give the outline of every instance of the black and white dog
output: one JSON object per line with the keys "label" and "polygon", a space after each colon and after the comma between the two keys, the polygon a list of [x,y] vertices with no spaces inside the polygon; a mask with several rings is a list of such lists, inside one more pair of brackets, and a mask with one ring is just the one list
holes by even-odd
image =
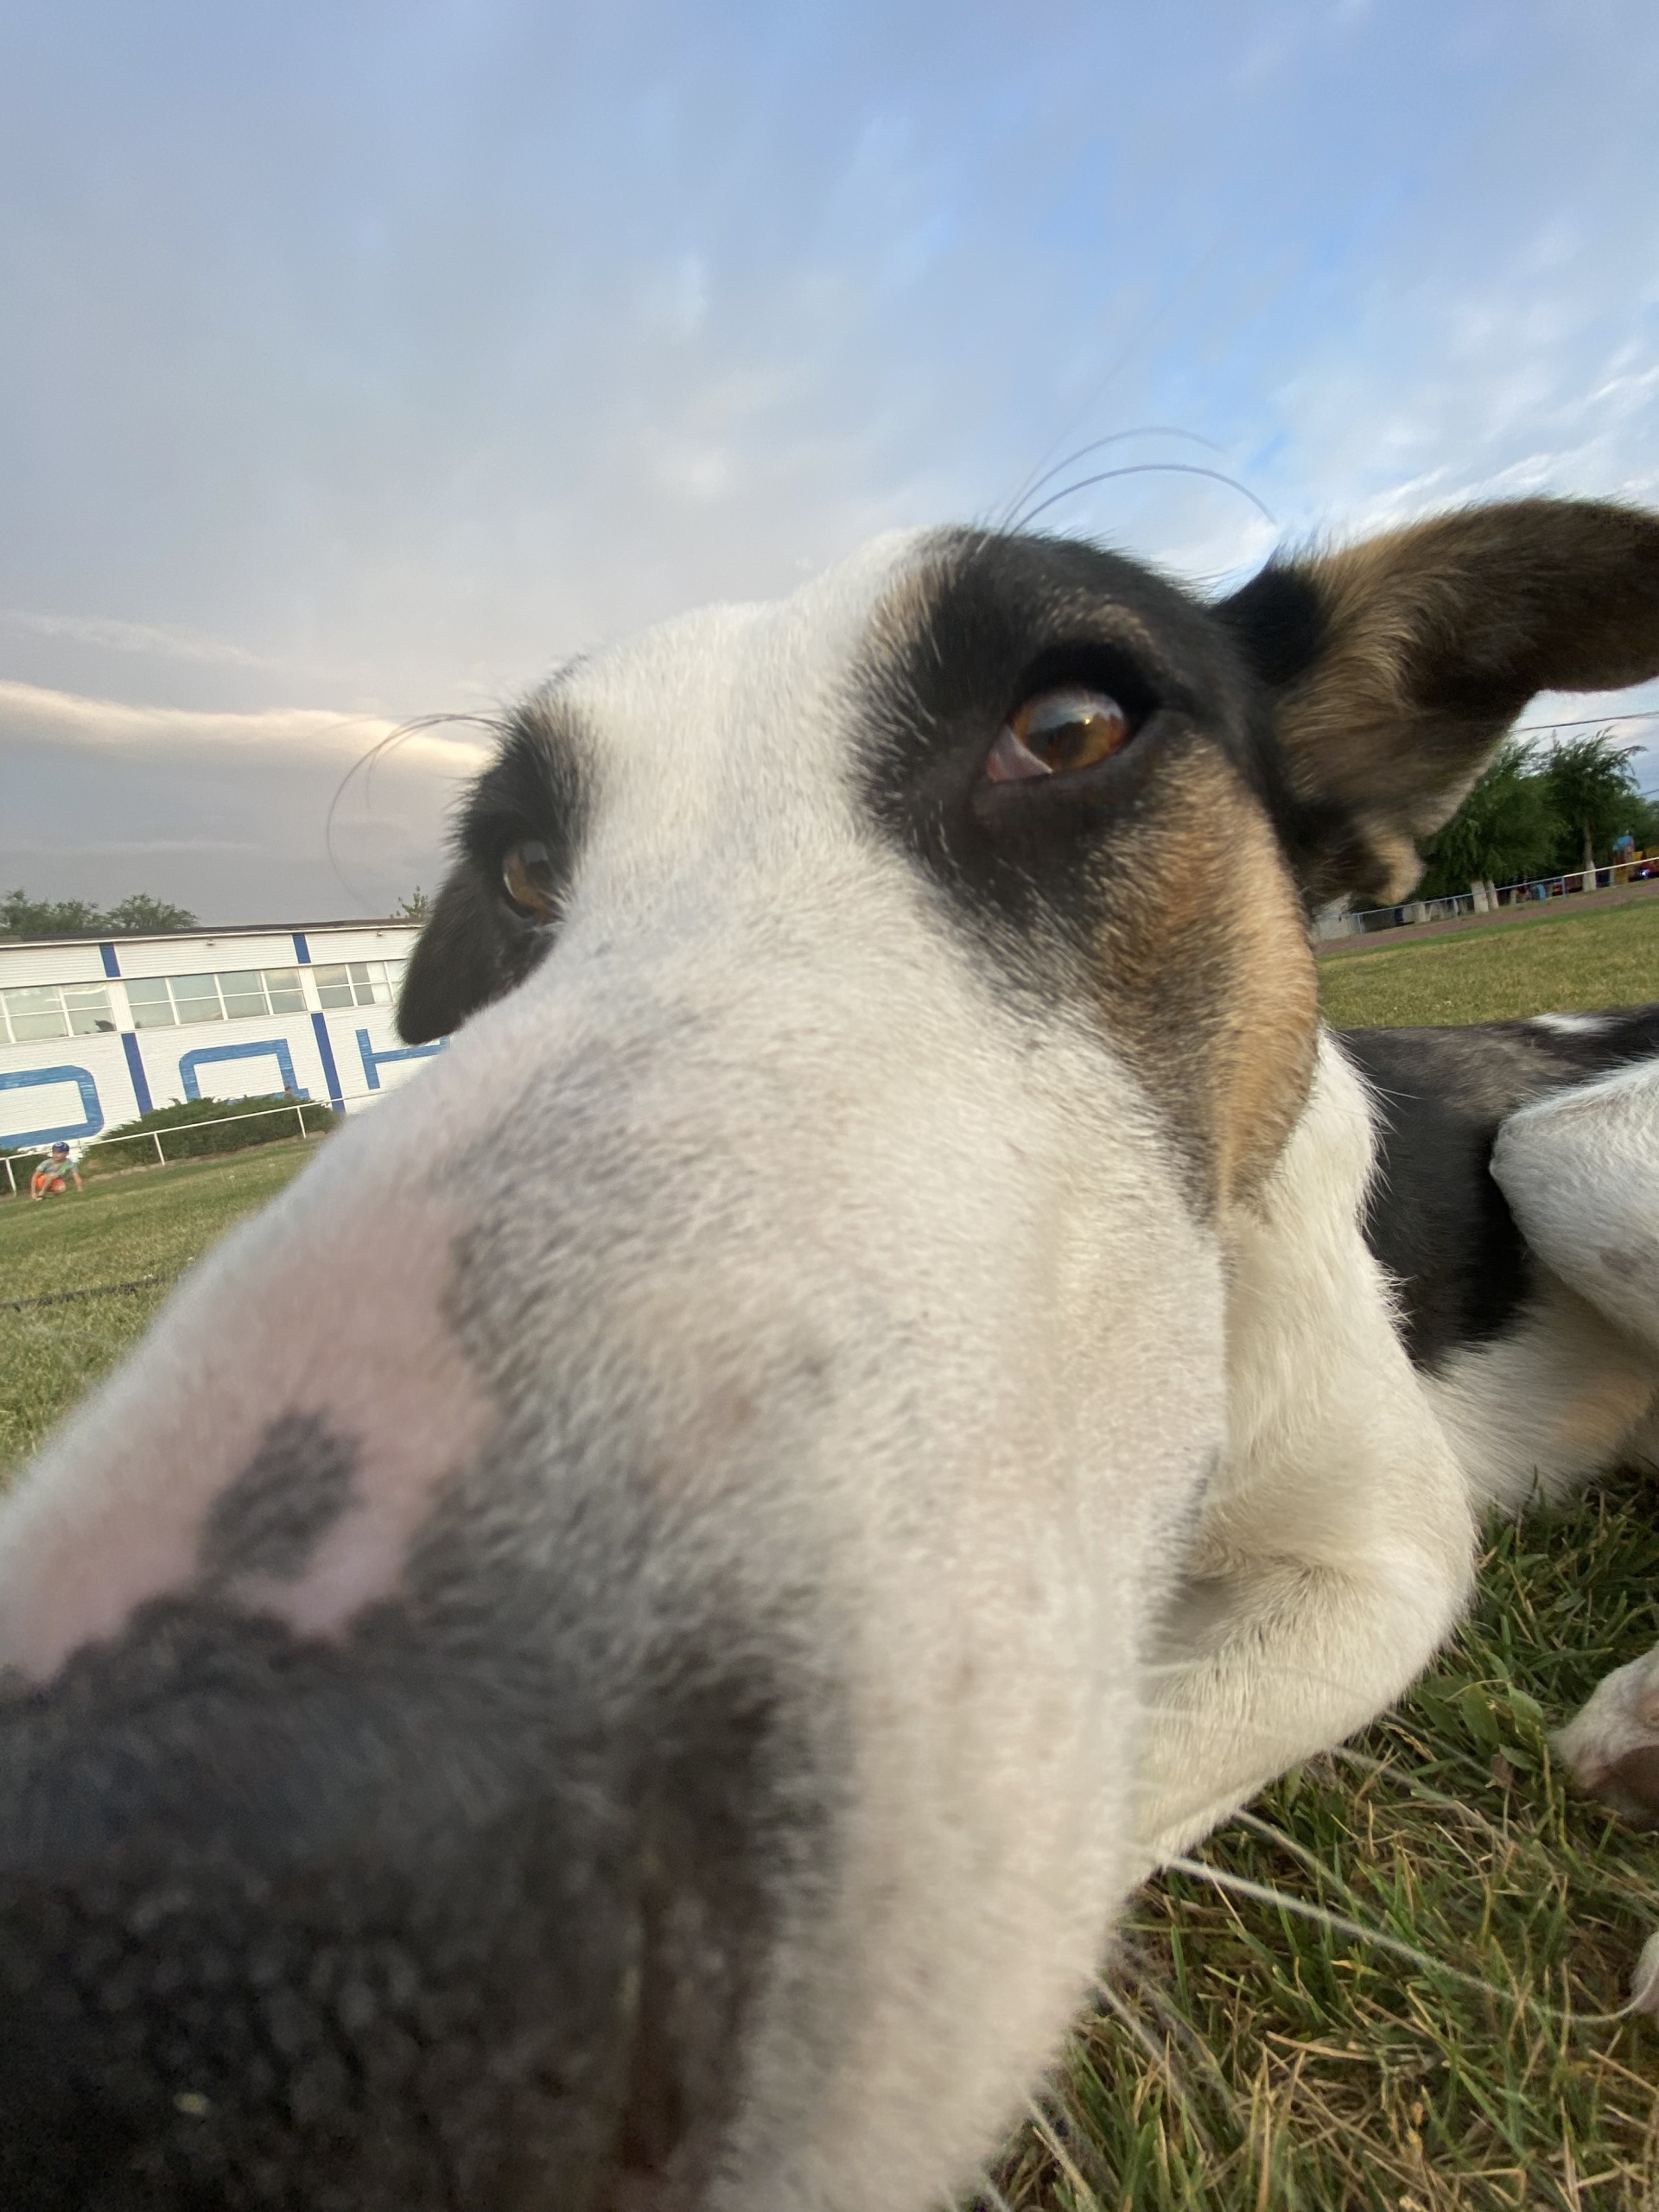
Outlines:
{"label": "black and white dog", "polygon": [[[1396,896],[1518,709],[1539,689],[1613,687],[1659,674],[1659,520],[1613,506],[1532,501],[1459,512],[1340,551],[1281,563],[1217,605],[1090,545],[956,531],[885,540],[783,605],[706,611],[569,667],[508,722],[405,984],[404,1033],[456,1041],[190,1277],[145,1344],[21,1479],[0,1526],[0,2185],[9,2206],[106,2212],[924,2212],[974,2171],[1058,2046],[1131,1885],[1288,1764],[1366,1722],[1409,1683],[1459,1616],[1481,1506],[1559,1489],[1638,1448],[1659,1382],[1659,1018],[1336,1039],[1320,1030],[1306,914],[1342,891]],[[1567,1739],[1582,1778],[1652,1804],[1659,1690],[1640,1662],[1605,1683]]]}

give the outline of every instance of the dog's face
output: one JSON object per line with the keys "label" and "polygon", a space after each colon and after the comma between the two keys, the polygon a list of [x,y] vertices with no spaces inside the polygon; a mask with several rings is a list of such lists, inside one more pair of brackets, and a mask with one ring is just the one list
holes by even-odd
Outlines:
{"label": "dog's face", "polygon": [[1615,511],[1529,505],[1462,518],[1262,580],[1217,610],[1093,548],[950,532],[883,543],[781,607],[713,610],[577,664],[518,715],[465,814],[460,857],[407,977],[404,1031],[455,1042],[194,1276],[148,1344],[39,1463],[0,1523],[0,1652],[19,1680],[0,1717],[0,2102],[21,2118],[0,2160],[20,2202],[575,2209],[601,2212],[922,2208],[973,2170],[1065,2028],[1135,1866],[1129,1813],[1145,1658],[1223,1442],[1225,1246],[1302,1109],[1317,1034],[1304,900],[1397,875],[1411,838],[1450,810],[1510,716],[1540,683],[1624,680],[1659,635],[1655,525]]}

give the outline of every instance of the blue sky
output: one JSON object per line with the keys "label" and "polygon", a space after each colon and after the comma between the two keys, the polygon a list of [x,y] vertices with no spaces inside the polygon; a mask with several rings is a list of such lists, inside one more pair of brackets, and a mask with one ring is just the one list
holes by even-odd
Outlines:
{"label": "blue sky", "polygon": [[1165,461],[1233,475],[1275,518],[1205,476],[1137,473],[1064,500],[1044,516],[1213,582],[1248,570],[1279,537],[1352,530],[1490,490],[1659,493],[1659,12],[1630,0],[1103,5],[557,6],[510,0],[0,2],[0,883],[111,899],[141,887],[222,920],[373,912],[436,870],[443,804],[472,757],[467,727],[418,741],[341,803],[331,863],[323,820],[350,761],[398,717],[494,706],[571,651],[703,599],[775,594],[883,526],[998,515],[1033,475],[1096,438],[1118,441],[1060,478]]}

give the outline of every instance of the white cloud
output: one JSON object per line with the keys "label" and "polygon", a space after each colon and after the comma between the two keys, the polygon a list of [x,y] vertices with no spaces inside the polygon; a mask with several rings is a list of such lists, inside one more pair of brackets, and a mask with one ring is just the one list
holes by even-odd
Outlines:
{"label": "white cloud", "polygon": [[383,718],[298,708],[236,713],[145,706],[77,695],[0,679],[0,729],[10,728],[15,736],[47,737],[77,747],[162,751],[202,751],[216,757],[254,748],[356,760],[393,741],[399,760],[460,775],[474,772],[490,756],[486,739],[396,724]]}
{"label": "white cloud", "polygon": [[0,880],[47,897],[84,896],[103,905],[140,889],[218,920],[311,920],[348,912],[384,913],[418,882],[431,889],[442,871],[445,823],[449,806],[489,753],[482,734],[401,728],[384,719],[300,708],[237,714],[137,706],[7,681],[0,683],[0,753],[5,760],[4,806],[0,807]]}
{"label": "white cloud", "polygon": [[168,659],[263,670],[275,664],[236,645],[170,629],[111,618],[68,615],[10,609],[0,611],[0,620],[10,627],[42,637],[61,639],[122,652],[151,655]]}

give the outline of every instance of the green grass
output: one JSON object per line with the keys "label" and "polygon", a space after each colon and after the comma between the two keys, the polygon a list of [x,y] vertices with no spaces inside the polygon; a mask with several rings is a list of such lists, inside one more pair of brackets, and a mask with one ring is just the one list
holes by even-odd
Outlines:
{"label": "green grass", "polygon": [[[1201,1849],[1210,1866],[1407,1942],[1427,1963],[1178,1874],[1153,1884],[1133,1903],[1108,1973],[1109,1997],[1075,2037],[1035,2123],[1014,2140],[993,2180],[1014,2212],[1653,2212],[1659,2204],[1659,2038],[1650,2020],[1608,2023],[1640,1942],[1659,1923],[1659,1847],[1567,1796],[1545,1738],[1605,1671],[1652,1643],[1659,1576],[1659,1485],[1628,1478],[1562,1515],[1495,1530],[1477,1612],[1414,1698],[1352,1748],[1293,1776]],[[1617,908],[1322,962],[1328,1008],[1343,1021],[1467,1019],[1659,996],[1659,909]],[[304,1157],[299,1145],[108,1181],[79,1199],[0,1205],[0,1298],[178,1273],[222,1230],[283,1185]],[[22,1454],[140,1332],[164,1292],[156,1288],[0,1316],[0,1465]]]}
{"label": "green grass", "polygon": [[1327,953],[1319,961],[1321,994],[1328,1019],[1341,1027],[1443,1024],[1512,1018],[1553,1011],[1590,1010],[1659,1000],[1659,896],[1646,901],[1471,928],[1438,938]]}
{"label": "green grass", "polygon": [[279,1191],[316,1148],[296,1139],[231,1158],[88,1180],[85,1192],[35,1203],[25,1198],[0,1200],[0,1301],[159,1277],[159,1282],[130,1292],[0,1313],[0,1471],[32,1452],[60,1414],[105,1374],[149,1322],[177,1275],[231,1224]]}

